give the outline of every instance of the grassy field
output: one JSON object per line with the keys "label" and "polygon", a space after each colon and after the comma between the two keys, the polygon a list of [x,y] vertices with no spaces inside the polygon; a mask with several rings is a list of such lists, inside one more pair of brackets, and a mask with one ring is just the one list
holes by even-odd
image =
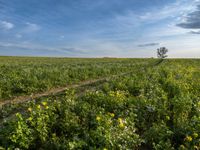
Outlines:
{"label": "grassy field", "polygon": [[139,63],[143,63],[147,60],[141,59],[105,59],[90,59],[68,58],[46,58],[28,57],[0,57],[0,99],[1,101],[15,97],[15,96],[24,95],[40,92],[48,90],[52,88],[64,86],[86,80],[94,79],[107,76],[125,72],[129,71],[132,67]]}
{"label": "grassy field", "polygon": [[0,145],[5,148],[36,149],[97,149],[101,150],[120,149],[126,149],[145,150],[149,149],[162,150],[200,150],[200,60],[184,59],[167,59],[163,61],[156,59],[98,59],[52,58],[0,57],[0,97],[2,102],[9,98],[11,99],[19,95],[28,95],[32,93],[41,92],[53,88],[81,82],[82,81],[117,75],[104,81],[69,89],[62,93],[39,98],[25,103],[4,105],[1,110]]}

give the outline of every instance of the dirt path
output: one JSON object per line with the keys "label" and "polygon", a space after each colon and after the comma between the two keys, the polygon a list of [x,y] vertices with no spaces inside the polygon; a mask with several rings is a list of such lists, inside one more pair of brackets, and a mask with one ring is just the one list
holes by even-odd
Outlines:
{"label": "dirt path", "polygon": [[[119,73],[121,74],[109,75],[111,76],[101,78],[88,80],[82,81],[78,83],[69,85],[63,87],[53,88],[47,91],[33,94],[31,95],[22,96],[18,96],[14,98],[8,100],[4,100],[0,101],[0,110],[4,105],[11,104],[17,104],[22,103],[35,99],[52,95],[55,95],[63,92],[67,89],[71,88],[75,88],[92,84],[99,82],[101,82],[106,81],[119,76],[124,76],[133,72],[134,71],[128,71],[130,72]],[[139,64],[147,65],[150,63],[144,62],[140,63]]]}
{"label": "dirt path", "polygon": [[99,82],[106,81],[119,76],[123,76],[132,73],[130,72],[125,72],[127,73],[123,73],[115,75],[110,75],[112,76],[102,78],[89,80],[83,81],[79,83],[70,85],[64,87],[54,88],[45,92],[41,93],[37,93],[30,96],[19,96],[13,99],[2,101],[4,102],[0,102],[0,107],[1,109],[4,105],[9,104],[14,104],[23,103],[31,100],[36,99],[47,96],[52,95],[56,95],[56,94],[64,92],[65,90],[71,88],[75,88],[88,85],[93,84]]}

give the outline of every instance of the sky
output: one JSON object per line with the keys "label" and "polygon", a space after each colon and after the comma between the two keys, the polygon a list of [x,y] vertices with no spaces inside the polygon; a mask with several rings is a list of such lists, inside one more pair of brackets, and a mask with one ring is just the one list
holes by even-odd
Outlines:
{"label": "sky", "polygon": [[189,57],[200,58],[200,0],[0,0],[0,55],[23,56],[43,56],[66,57],[156,57],[156,49],[160,47],[165,47],[169,49],[168,57]]}

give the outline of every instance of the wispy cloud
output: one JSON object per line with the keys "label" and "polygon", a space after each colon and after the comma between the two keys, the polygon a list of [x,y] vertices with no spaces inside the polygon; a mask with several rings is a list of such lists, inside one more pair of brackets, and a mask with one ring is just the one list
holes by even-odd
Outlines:
{"label": "wispy cloud", "polygon": [[188,33],[195,34],[200,34],[200,31],[191,31]]}
{"label": "wispy cloud", "polygon": [[139,47],[146,47],[157,46],[161,44],[159,43],[147,43],[145,44],[141,44],[137,46]]}
{"label": "wispy cloud", "polygon": [[22,35],[20,34],[16,34],[15,37],[20,39],[21,37],[22,39]]}
{"label": "wispy cloud", "polygon": [[59,48],[55,50],[61,52],[65,53],[69,53],[73,54],[77,53],[78,54],[86,54],[88,53],[84,50],[76,48],[72,48],[71,46],[71,48],[67,47],[62,47],[64,48]]}
{"label": "wispy cloud", "polygon": [[186,17],[185,17],[183,22],[178,24],[177,25],[177,26],[188,29],[200,29],[200,3],[198,6],[197,4],[196,10],[186,15]]}
{"label": "wispy cloud", "polygon": [[59,39],[64,39],[65,37],[66,36],[63,35],[59,36]]}
{"label": "wispy cloud", "polygon": [[42,28],[38,25],[33,23],[28,22],[27,21],[26,26],[24,30],[24,32],[28,32],[27,33],[31,32],[35,32],[40,30]]}
{"label": "wispy cloud", "polygon": [[[137,39],[144,35],[146,30],[148,30],[151,35],[154,35],[154,31],[151,30],[155,28],[155,32],[159,32],[159,36],[166,35],[172,35],[181,33],[185,32],[176,26],[177,22],[182,16],[185,13],[191,12],[195,7],[195,3],[197,3],[193,0],[178,0],[174,2],[167,5],[163,7],[153,7],[143,12],[138,12],[134,10],[129,10],[122,14],[117,14],[111,19],[101,21],[101,20],[97,21],[97,23],[93,26],[97,26],[104,27],[96,30],[98,31],[94,31],[92,34],[97,33],[95,34],[101,36],[107,40],[126,39],[124,40],[131,39]],[[158,28],[162,28],[162,32],[159,31]],[[171,32],[171,31],[173,27],[173,32]],[[163,35],[163,31],[165,32]],[[170,28],[169,26],[170,23]],[[142,30],[140,29],[143,28]]]}
{"label": "wispy cloud", "polygon": [[[193,34],[199,34],[198,27],[200,6],[198,6],[199,0],[150,0],[126,0],[128,1],[120,0],[100,0],[102,1],[94,0],[61,1],[57,3],[50,2],[46,5],[47,0],[20,0],[20,2],[15,4],[9,1],[0,0],[0,9],[0,18],[5,18],[10,20],[0,20],[0,42],[9,42],[4,44],[4,48],[0,49],[0,54],[4,53],[8,50],[15,53],[16,49],[22,53],[32,53],[40,55],[49,53],[52,57],[52,54],[76,56],[117,56],[124,57],[149,56],[154,55],[154,48],[160,44],[177,52],[180,47],[181,42],[181,49],[192,49],[193,46],[195,51],[199,48],[199,44],[200,36]],[[31,43],[22,43],[25,39]],[[178,26],[177,24],[183,24]],[[4,22],[2,26],[2,21]]]}
{"label": "wispy cloud", "polygon": [[86,50],[78,49],[80,48],[66,47],[62,47],[58,48],[52,47],[48,47],[41,45],[39,45],[27,42],[13,43],[0,42],[0,53],[1,51],[1,50],[5,49],[9,52],[10,51],[12,52],[14,50],[26,50],[26,54],[29,55],[31,55],[33,51],[38,52],[42,52],[46,54],[51,53],[51,54],[55,54],[59,56],[78,56],[83,55],[87,56],[87,54],[88,54]]}
{"label": "wispy cloud", "polygon": [[65,38],[65,36],[63,35],[61,35],[60,38]]}
{"label": "wispy cloud", "polygon": [[6,30],[10,30],[10,29],[14,28],[14,24],[10,22],[6,21],[0,21],[0,29]]}

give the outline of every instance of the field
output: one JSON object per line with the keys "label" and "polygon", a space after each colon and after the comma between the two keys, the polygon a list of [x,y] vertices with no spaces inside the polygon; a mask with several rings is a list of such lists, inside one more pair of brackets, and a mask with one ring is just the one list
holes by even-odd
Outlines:
{"label": "field", "polygon": [[49,89],[55,87],[65,86],[70,84],[89,79],[93,79],[110,75],[128,71],[132,66],[145,61],[141,59],[136,60],[126,59],[83,59],[73,58],[65,59],[59,58],[61,59],[55,58],[41,58],[11,57],[0,57],[0,86],[1,84],[0,91],[0,99],[7,99],[12,98],[16,96],[23,95],[44,91]]}
{"label": "field", "polygon": [[[152,149],[159,150],[200,150],[200,60],[196,59],[128,59],[106,58],[85,59],[77,58],[55,58],[11,57],[0,57],[0,101],[1,105],[0,116],[0,149],[69,149],[73,150],[80,149],[91,149],[108,150],[113,149],[148,150]],[[41,96],[46,91],[61,89],[64,89],[58,92],[50,93]],[[40,92],[40,96],[34,96],[38,94]],[[25,100],[29,97],[29,101]]]}

